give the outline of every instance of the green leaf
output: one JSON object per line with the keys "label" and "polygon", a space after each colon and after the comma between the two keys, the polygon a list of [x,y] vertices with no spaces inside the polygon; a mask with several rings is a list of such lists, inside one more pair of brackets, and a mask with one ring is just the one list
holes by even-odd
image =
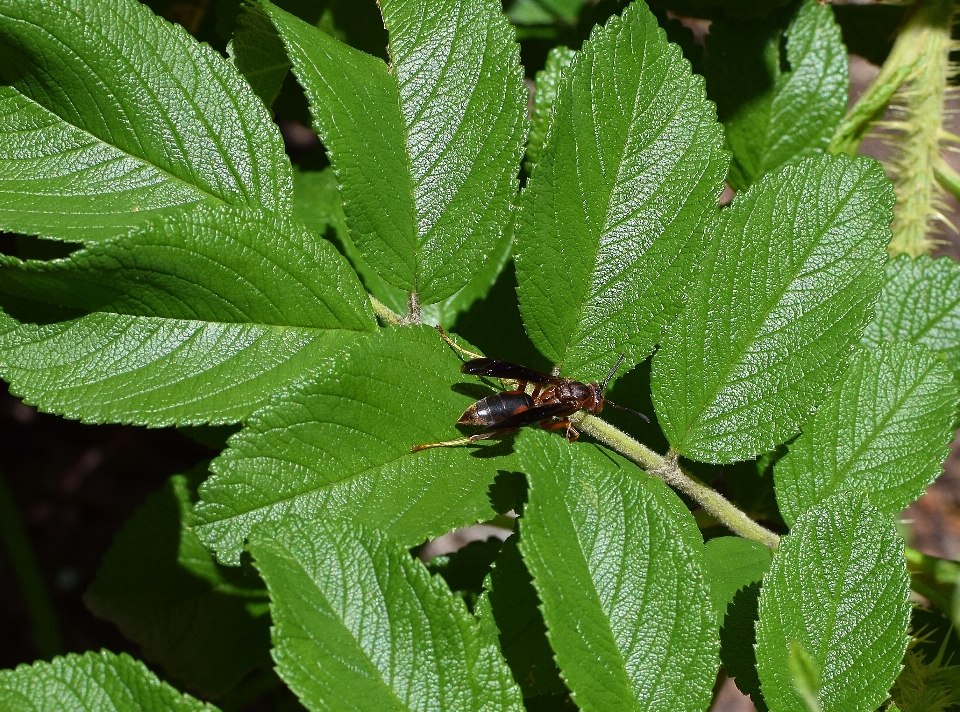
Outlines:
{"label": "green leaf", "polygon": [[0,707],[7,712],[63,712],[67,710],[94,710],[102,712],[216,712],[216,707],[182,694],[167,684],[162,682],[140,662],[125,654],[116,655],[105,650],[98,652],[88,652],[81,656],[74,654],[54,658],[52,662],[37,662],[32,665],[22,665],[13,670],[0,670]]}
{"label": "green leaf", "polygon": [[769,567],[771,560],[771,552],[767,547],[756,542],[733,536],[725,536],[712,539],[706,543],[704,563],[707,581],[710,589],[710,594],[718,620],[722,621],[727,612],[728,605],[732,602],[737,591],[755,582],[760,581]]}
{"label": "green leaf", "polygon": [[302,376],[316,361],[377,327],[367,299],[354,273],[331,245],[287,218],[229,208],[199,207],[130,236],[97,244],[66,259],[43,263],[1,259],[0,303],[7,314],[0,313],[0,369],[14,392],[43,409],[92,422],[116,421],[155,425],[237,422],[247,417],[274,393]]}
{"label": "green leaf", "polygon": [[383,0],[380,4],[389,33],[392,65],[349,47],[263,0],[263,5],[284,41],[296,75],[311,104],[316,129],[326,147],[339,180],[350,236],[369,265],[394,287],[419,292],[421,304],[435,303],[457,292],[483,264],[499,240],[514,193],[526,126],[526,92],[513,33],[496,0],[445,0],[430,5],[429,9],[401,0]]}
{"label": "green leaf", "polygon": [[758,581],[736,592],[727,610],[720,632],[720,659],[729,676],[734,678],[737,687],[744,695],[749,695],[758,712],[767,712],[768,708],[761,693],[760,679],[757,672],[755,646],[756,639],[755,626],[758,615],[758,599],[762,584]]}
{"label": "green leaf", "polygon": [[789,451],[774,467],[777,499],[784,520],[790,525],[809,507],[819,503],[843,488],[870,492],[870,503],[882,512],[895,515],[917,498],[940,474],[954,436],[953,421],[959,397],[955,379],[942,361],[924,347],[906,344],[883,344],[870,353],[861,348]]}
{"label": "green leaf", "polygon": [[881,286],[886,244],[889,240],[893,192],[879,164],[868,157],[818,156],[781,169],[742,193],[720,214],[697,284],[691,287],[686,307],[667,335],[653,361],[652,394],[661,426],[674,450],[691,459],[719,463],[750,459],[773,449],[797,432],[845,364],[871,313]]}
{"label": "green leaf", "polygon": [[186,207],[199,202],[290,212],[291,170],[279,132],[264,107],[229,62],[188,35],[184,29],[160,19],[135,0],[65,0],[61,2],[9,0],[0,7],[0,48],[0,145],[0,229],[91,244],[124,233],[159,216],[176,215]]}
{"label": "green leaf", "polygon": [[460,360],[432,329],[421,327],[387,328],[355,345],[342,359],[330,359],[315,366],[311,382],[296,386],[251,417],[246,428],[231,439],[230,447],[210,465],[214,476],[201,485],[196,531],[222,562],[236,564],[251,526],[257,521],[338,514],[384,530],[410,547],[453,528],[493,516],[487,490],[499,471],[514,468],[509,441],[466,448],[438,448],[412,453],[411,446],[459,437],[455,421],[474,400],[491,392],[459,373]]}
{"label": "green leaf", "polygon": [[547,634],[538,596],[531,577],[520,555],[517,535],[513,535],[504,542],[501,552],[484,584],[486,590],[478,599],[475,613],[481,626],[497,644],[525,698],[530,698],[548,694],[566,694]]}
{"label": "green leaf", "polygon": [[715,212],[727,164],[713,105],[706,100],[701,78],[693,75],[678,46],[668,44],[654,17],[642,3],[634,3],[604,27],[596,28],[561,80],[547,142],[520,201],[516,254],[520,307],[531,341],[566,374],[586,380],[601,377],[610,367],[610,354],[626,353],[629,365],[643,360],[659,340],[662,328],[675,317],[684,300],[681,285],[696,270],[706,219]]}
{"label": "green leaf", "polygon": [[160,663],[169,675],[203,694],[216,697],[230,690],[255,666],[269,667],[269,617],[267,613],[267,593],[258,577],[217,565],[191,528],[193,520],[190,510],[196,499],[196,486],[208,472],[204,464],[183,475],[173,476],[162,489],[147,499],[117,535],[83,601],[94,614],[115,623],[126,637],[142,646],[145,656]]}
{"label": "green leaf", "polygon": [[729,180],[736,190],[744,190],[761,176],[812,150],[825,150],[847,108],[848,84],[847,52],[831,7],[812,0],[804,0],[792,15],[778,14],[764,20],[714,20],[707,38],[705,63],[707,86],[725,128],[727,143],[733,155]]}
{"label": "green leaf", "polygon": [[558,46],[551,49],[547,57],[545,68],[537,73],[533,101],[533,110],[532,121],[527,143],[525,165],[527,172],[531,173],[539,158],[542,149],[545,144],[553,114],[553,110],[560,83],[562,72],[568,69],[576,55],[576,51],[564,46]]}
{"label": "green leaf", "polygon": [[530,485],[529,499],[522,522],[520,548],[541,601],[543,615],[562,675],[581,710],[703,710],[708,706],[717,670],[718,627],[704,577],[702,541],[691,514],[673,492],[657,478],[648,477],[638,467],[596,446],[567,442],[542,432],[532,432],[518,443],[519,456]]}
{"label": "green leaf", "polygon": [[[291,67],[283,43],[268,17],[254,6],[244,5],[240,7],[232,37],[227,49],[233,64],[265,106],[271,107],[278,96]],[[296,192],[296,178],[293,188]]]}
{"label": "green leaf", "polygon": [[757,659],[763,694],[770,708],[779,712],[807,712],[807,706],[794,684],[788,665],[791,646],[800,645],[820,672],[819,703],[825,711],[872,712],[887,698],[887,693],[897,676],[908,639],[909,611],[909,583],[903,551],[905,546],[890,517],[869,505],[863,493],[843,492],[804,512],[781,544],[763,584],[759,602],[759,620],[757,626]]}
{"label": "green leaf", "polygon": [[944,355],[951,370],[960,374],[960,264],[947,257],[932,259],[928,256],[913,258],[903,255],[889,261],[886,271],[886,281],[873,319],[866,327],[861,343],[869,347],[874,347],[885,341],[903,341],[923,345]]}
{"label": "green leaf", "polygon": [[520,692],[494,645],[482,634],[460,598],[452,595],[441,577],[431,575],[408,552],[381,532],[325,516],[311,521],[295,519],[260,525],[254,531],[250,546],[271,595],[274,652],[278,673],[309,709],[400,710],[523,710]]}

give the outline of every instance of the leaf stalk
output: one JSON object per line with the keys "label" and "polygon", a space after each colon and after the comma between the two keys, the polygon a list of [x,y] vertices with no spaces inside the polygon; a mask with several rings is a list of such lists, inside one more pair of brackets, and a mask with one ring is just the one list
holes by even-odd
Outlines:
{"label": "leaf stalk", "polygon": [[756,522],[727,499],[694,476],[687,472],[679,465],[677,454],[671,451],[665,457],[648,448],[614,426],[598,417],[582,411],[571,417],[571,422],[578,430],[591,436],[635,463],[650,474],[658,477],[670,486],[684,493],[700,504],[704,509],[737,535],[760,543],[772,549],[777,549],[781,537]]}
{"label": "leaf stalk", "polygon": [[403,318],[394,312],[388,307],[378,300],[372,295],[368,295],[371,305],[376,316],[384,323],[391,326],[398,326],[403,324]]}

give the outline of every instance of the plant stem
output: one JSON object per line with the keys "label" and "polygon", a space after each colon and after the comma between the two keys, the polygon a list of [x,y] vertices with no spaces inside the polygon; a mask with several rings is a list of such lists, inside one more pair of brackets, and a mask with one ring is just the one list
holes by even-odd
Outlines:
{"label": "plant stem", "polygon": [[408,297],[408,314],[402,319],[403,323],[408,324],[420,325],[423,323],[422,314],[422,310],[419,301],[419,294],[415,291],[410,291]]}
{"label": "plant stem", "polygon": [[383,322],[388,325],[396,326],[403,324],[403,319],[388,307],[378,300],[372,295],[368,295],[372,307],[376,316]]}
{"label": "plant stem", "polygon": [[0,540],[6,553],[25,603],[30,620],[34,641],[41,658],[49,659],[66,651],[50,598],[9,489],[0,473]]}
{"label": "plant stem", "polygon": [[949,57],[953,45],[951,37],[953,0],[920,0],[902,28],[878,78],[890,78],[904,67],[911,67],[906,80],[894,99],[895,119],[880,124],[898,134],[892,143],[898,151],[892,166],[897,197],[892,239],[888,248],[890,255],[905,254],[913,256],[930,253],[938,243],[934,236],[934,222],[943,220],[943,192],[935,174],[943,161],[940,144],[943,132],[946,92],[951,71]]}
{"label": "plant stem", "polygon": [[699,503],[703,508],[736,534],[774,549],[779,545],[780,538],[777,534],[756,523],[724,497],[694,476],[686,472],[679,466],[676,453],[671,452],[663,456],[651,450],[614,426],[599,418],[582,411],[571,417],[571,422],[581,431],[593,437],[634,462],[650,474],[657,476],[670,486],[683,492]]}

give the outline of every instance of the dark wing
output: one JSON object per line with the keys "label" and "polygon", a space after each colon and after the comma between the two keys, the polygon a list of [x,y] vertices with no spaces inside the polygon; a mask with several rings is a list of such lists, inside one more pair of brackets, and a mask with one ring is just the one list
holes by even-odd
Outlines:
{"label": "dark wing", "polygon": [[461,369],[461,373],[482,376],[489,376],[497,378],[534,383],[559,383],[565,379],[546,374],[503,360],[491,358],[479,358],[470,360],[464,363]]}
{"label": "dark wing", "polygon": [[563,417],[574,413],[579,408],[573,407],[568,403],[557,402],[545,405],[532,407],[510,416],[484,428],[489,431],[515,429],[536,423],[540,421],[554,417]]}

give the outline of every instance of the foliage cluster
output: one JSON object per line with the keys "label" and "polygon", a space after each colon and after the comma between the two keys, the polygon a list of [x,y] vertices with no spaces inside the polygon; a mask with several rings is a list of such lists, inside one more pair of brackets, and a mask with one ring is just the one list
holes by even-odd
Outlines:
{"label": "foliage cluster", "polygon": [[[706,710],[722,670],[764,711],[944,710],[957,700],[949,621],[960,622],[959,566],[906,549],[894,517],[938,477],[955,428],[960,368],[960,265],[928,256],[941,192],[953,184],[940,150],[951,18],[942,1],[924,0],[909,12],[892,52],[870,28],[888,16],[838,12],[813,0],[757,4],[720,0],[632,3],[518,0],[504,11],[498,0],[380,0],[383,21],[351,3],[227,2],[204,15],[204,4],[95,0],[0,0],[0,228],[16,236],[16,248],[0,256],[0,374],[26,403],[83,422],[186,428],[223,450],[153,495],[119,534],[85,600],[96,614],[114,622],[185,695],[129,656],[89,652],[0,672],[0,707],[6,710],[232,710],[263,694],[291,694],[309,710]],[[429,325],[444,325],[462,345],[586,382],[600,380],[622,353],[626,363],[609,392],[614,401],[650,413],[651,425],[622,414],[573,415],[581,442],[533,428],[469,446],[410,451],[417,444],[450,440],[463,409],[505,384],[459,375],[462,358]],[[511,532],[423,564],[410,550],[452,528],[489,520]],[[899,119],[884,126],[907,137],[890,171],[856,149],[890,104]],[[847,41],[889,63],[849,113]],[[311,122],[325,150],[291,165],[275,117]],[[703,46],[672,12],[712,20]],[[524,76],[539,69],[530,110]],[[934,608],[911,608],[911,588]],[[922,183],[925,203],[904,199]],[[726,183],[737,195],[721,208]]]}

